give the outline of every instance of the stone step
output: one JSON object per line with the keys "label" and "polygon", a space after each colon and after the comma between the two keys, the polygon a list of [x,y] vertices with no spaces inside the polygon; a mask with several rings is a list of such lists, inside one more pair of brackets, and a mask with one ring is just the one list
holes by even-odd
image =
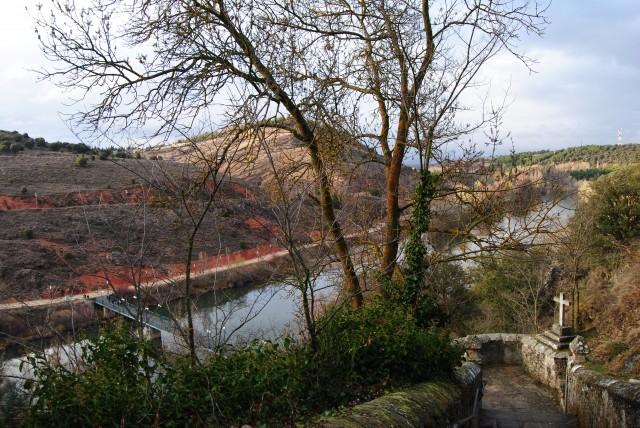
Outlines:
{"label": "stone step", "polygon": [[569,417],[568,420],[555,420],[551,419],[545,420],[526,420],[529,419],[522,414],[508,414],[508,412],[496,412],[500,414],[483,415],[480,419],[479,424],[479,428],[579,428],[579,427],[576,417]]}
{"label": "stone step", "polygon": [[479,422],[479,428],[498,428],[497,421],[494,419],[482,418]]}
{"label": "stone step", "polygon": [[559,343],[551,338],[544,334],[540,334],[536,336],[536,339],[540,342],[554,350],[559,350],[568,349],[569,344],[567,343]]}

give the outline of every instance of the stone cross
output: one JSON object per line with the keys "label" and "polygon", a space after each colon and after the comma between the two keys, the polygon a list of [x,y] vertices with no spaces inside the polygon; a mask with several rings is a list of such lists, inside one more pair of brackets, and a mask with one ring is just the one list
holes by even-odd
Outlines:
{"label": "stone cross", "polygon": [[562,326],[564,325],[564,314],[565,306],[569,306],[570,305],[569,301],[564,299],[564,293],[561,292],[559,296],[560,297],[554,297],[553,300],[559,304],[559,325]]}

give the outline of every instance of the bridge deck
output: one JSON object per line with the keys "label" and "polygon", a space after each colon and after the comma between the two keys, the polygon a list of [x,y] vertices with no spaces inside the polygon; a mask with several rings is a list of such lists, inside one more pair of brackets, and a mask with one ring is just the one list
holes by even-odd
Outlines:
{"label": "bridge deck", "polygon": [[[133,320],[137,319],[136,315],[138,310],[138,306],[125,302],[118,300],[112,296],[103,296],[95,299],[95,304],[100,306],[129,319]],[[157,330],[172,333],[175,329],[175,324],[170,318],[142,308],[140,319],[143,324]]]}
{"label": "bridge deck", "polygon": [[574,417],[565,415],[559,406],[554,400],[549,389],[537,383],[527,375],[521,366],[483,367],[483,377],[486,382],[481,415],[481,427],[514,428],[532,428],[536,427],[555,428],[572,428],[578,426]]}

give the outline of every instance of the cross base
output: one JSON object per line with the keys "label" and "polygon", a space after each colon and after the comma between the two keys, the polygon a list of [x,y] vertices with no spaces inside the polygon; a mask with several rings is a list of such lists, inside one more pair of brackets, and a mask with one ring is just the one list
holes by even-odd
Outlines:
{"label": "cross base", "polygon": [[561,350],[568,349],[571,342],[575,337],[572,330],[571,326],[561,326],[554,323],[551,329],[537,336],[538,341],[546,345],[555,350]]}

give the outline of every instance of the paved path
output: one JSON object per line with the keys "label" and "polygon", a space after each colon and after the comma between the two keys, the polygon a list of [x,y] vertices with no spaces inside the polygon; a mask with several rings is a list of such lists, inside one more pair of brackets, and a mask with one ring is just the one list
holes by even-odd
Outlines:
{"label": "paved path", "polygon": [[[63,297],[48,299],[38,299],[21,302],[0,304],[0,311],[31,308],[42,308],[51,307],[68,304],[75,302],[90,300],[100,297],[107,296],[114,292],[110,289],[99,290],[75,295],[68,295]],[[196,279],[201,277],[212,276],[218,273],[275,260],[288,255],[287,250],[281,250],[267,255],[255,258],[221,266],[214,268],[191,273],[191,278]],[[140,288],[160,287],[184,280],[186,275],[182,274],[169,278],[150,282],[142,283]],[[314,244],[303,246],[302,248],[312,247]]]}
{"label": "paved path", "polygon": [[480,427],[515,428],[577,428],[577,423],[573,417],[565,415],[553,398],[550,390],[544,386],[536,383],[529,377],[521,366],[483,367],[483,378],[486,383],[482,402],[481,421]]}
{"label": "paved path", "polygon": [[[55,298],[30,300],[21,302],[0,304],[0,311],[33,308],[42,308],[59,306],[82,301],[91,300],[113,294],[113,290],[109,288],[85,293]],[[224,265],[213,268],[200,271],[191,271],[191,279],[211,276],[223,272],[257,264],[273,261],[289,255],[287,250],[281,250],[267,255]],[[183,281],[186,275],[182,274],[169,278],[161,279],[140,284],[141,288],[158,287],[169,285],[173,283]],[[343,236],[347,239],[356,238],[363,235],[378,232],[385,226],[381,223],[369,229],[363,233],[355,233]],[[321,242],[303,245],[298,248],[302,250],[314,248],[326,244]],[[404,215],[402,219],[407,218]]]}

